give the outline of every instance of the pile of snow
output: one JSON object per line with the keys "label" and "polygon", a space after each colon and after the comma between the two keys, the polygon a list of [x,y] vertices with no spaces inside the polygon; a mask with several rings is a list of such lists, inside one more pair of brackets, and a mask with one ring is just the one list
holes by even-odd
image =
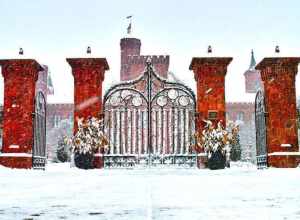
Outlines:
{"label": "pile of snow", "polygon": [[212,171],[208,170],[188,169],[157,169],[153,168],[145,169],[119,170],[82,170],[75,168],[71,168],[69,163],[62,164],[48,164],[46,171],[9,169],[0,167],[0,219],[115,219],[128,219],[132,220],[141,219],[220,219],[227,218],[231,220],[238,219],[300,219],[300,213],[300,169],[273,169],[257,170],[255,166],[251,166],[243,163],[233,163],[230,169]]}

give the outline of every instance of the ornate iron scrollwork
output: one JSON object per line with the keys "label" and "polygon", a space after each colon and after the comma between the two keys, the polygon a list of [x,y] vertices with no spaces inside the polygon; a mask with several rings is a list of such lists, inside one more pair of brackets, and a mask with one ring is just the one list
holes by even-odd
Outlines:
{"label": "ornate iron scrollwork", "polygon": [[33,169],[45,169],[46,161],[46,101],[44,96],[43,93],[39,91],[36,96],[35,100],[34,127],[34,141],[33,152],[32,163]]}
{"label": "ornate iron scrollwork", "polygon": [[266,126],[266,114],[264,94],[263,91],[259,90],[256,95],[255,102],[255,116],[256,136],[256,150],[257,166],[259,169],[267,167],[267,154],[266,131],[267,133]]}
{"label": "ornate iron scrollwork", "polygon": [[183,84],[175,82],[170,82],[162,78],[157,75],[150,60],[147,60],[146,66],[143,74],[134,80],[118,84],[111,87],[104,95],[105,133],[108,136],[110,145],[109,149],[104,155],[105,167],[132,167],[136,165],[169,165],[167,164],[182,166],[180,165],[196,166],[196,157],[195,153],[191,151],[190,146],[193,140],[195,113],[195,96],[192,90]]}

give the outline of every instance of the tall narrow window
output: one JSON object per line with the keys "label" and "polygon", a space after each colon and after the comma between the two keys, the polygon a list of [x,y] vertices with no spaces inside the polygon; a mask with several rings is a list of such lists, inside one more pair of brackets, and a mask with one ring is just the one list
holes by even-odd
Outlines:
{"label": "tall narrow window", "polygon": [[237,115],[237,120],[244,121],[244,117],[245,113],[243,112],[239,112]]}

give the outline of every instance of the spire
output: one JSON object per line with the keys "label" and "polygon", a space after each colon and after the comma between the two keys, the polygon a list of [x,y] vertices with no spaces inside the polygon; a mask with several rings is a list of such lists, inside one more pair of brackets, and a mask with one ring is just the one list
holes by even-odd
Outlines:
{"label": "spire", "polygon": [[254,52],[252,48],[251,53],[251,59],[250,63],[249,70],[255,70],[256,62],[254,56]]}

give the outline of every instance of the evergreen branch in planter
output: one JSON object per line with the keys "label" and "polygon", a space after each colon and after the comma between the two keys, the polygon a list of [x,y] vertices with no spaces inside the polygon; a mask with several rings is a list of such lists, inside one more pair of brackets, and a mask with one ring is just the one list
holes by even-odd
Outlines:
{"label": "evergreen branch in planter", "polygon": [[107,137],[103,134],[103,119],[98,119],[94,117],[86,120],[82,119],[78,119],[78,130],[71,140],[71,149],[74,154],[75,165],[79,168],[85,169],[89,169],[93,168],[93,164],[94,154],[97,153],[106,151],[108,148],[108,141]]}
{"label": "evergreen branch in planter", "polygon": [[223,128],[221,121],[218,122],[216,128],[211,121],[205,121],[206,123],[205,129],[201,133],[197,132],[195,134],[195,142],[194,149],[198,152],[203,152],[203,151],[207,154],[208,158],[208,167],[211,169],[224,169],[226,165],[228,168],[230,165],[230,155],[231,147],[238,139],[238,135],[239,129],[238,125],[234,125],[231,130],[231,133]]}

